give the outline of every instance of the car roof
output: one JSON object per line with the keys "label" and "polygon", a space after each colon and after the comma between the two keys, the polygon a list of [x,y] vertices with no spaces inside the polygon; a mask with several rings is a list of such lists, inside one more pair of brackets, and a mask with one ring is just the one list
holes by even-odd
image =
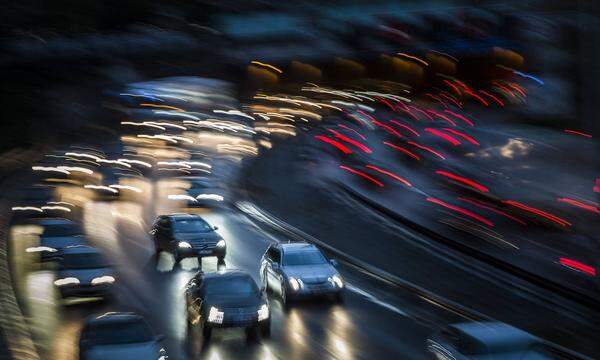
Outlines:
{"label": "car roof", "polygon": [[448,328],[453,328],[460,332],[465,339],[470,339],[470,341],[479,343],[484,345],[489,352],[500,352],[510,350],[518,350],[527,348],[536,342],[538,338],[531,334],[507,324],[499,322],[473,322],[471,323],[462,323],[449,325]]}
{"label": "car roof", "polygon": [[74,226],[78,224],[66,218],[32,218],[27,221],[27,222],[32,224],[47,225],[72,225]]}
{"label": "car roof", "polygon": [[309,243],[301,242],[293,242],[291,243],[283,243],[279,244],[279,246],[283,251],[288,252],[300,251],[311,250],[318,250],[318,248],[314,245]]}
{"label": "car roof", "polygon": [[88,325],[90,324],[97,325],[113,323],[120,322],[124,323],[127,322],[141,321],[144,319],[142,316],[132,312],[108,312],[103,314],[90,317],[87,321]]}
{"label": "car roof", "polygon": [[201,273],[200,276],[204,279],[222,279],[238,277],[249,277],[251,278],[250,274],[246,271],[237,269],[224,269],[226,270],[222,270],[215,272]]}
{"label": "car roof", "polygon": [[72,245],[74,246],[69,246],[63,249],[62,252],[64,254],[84,254],[99,253],[98,249],[95,248],[90,246],[84,245]]}
{"label": "car roof", "polygon": [[198,215],[194,214],[184,213],[173,213],[165,216],[175,220],[194,219],[202,219],[202,217]]}

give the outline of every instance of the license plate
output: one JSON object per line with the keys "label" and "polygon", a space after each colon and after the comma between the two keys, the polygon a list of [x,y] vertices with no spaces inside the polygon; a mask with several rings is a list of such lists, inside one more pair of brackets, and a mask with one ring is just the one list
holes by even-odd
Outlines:
{"label": "license plate", "polygon": [[199,249],[198,254],[209,254],[213,251],[209,250],[200,250]]}

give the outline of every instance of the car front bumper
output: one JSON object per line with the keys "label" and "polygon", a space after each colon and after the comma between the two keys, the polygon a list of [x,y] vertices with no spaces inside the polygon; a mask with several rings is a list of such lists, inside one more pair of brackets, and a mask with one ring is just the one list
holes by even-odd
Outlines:
{"label": "car front bumper", "polygon": [[288,286],[286,290],[286,295],[291,298],[306,298],[324,296],[335,295],[343,291],[344,287],[338,287],[334,285],[333,286],[329,281],[317,284],[310,284],[304,283],[299,289],[295,291]]}
{"label": "car front bumper", "polygon": [[197,248],[191,247],[193,248],[178,248],[177,253],[179,258],[198,257],[213,257],[224,258],[226,254],[226,247],[201,248]]}

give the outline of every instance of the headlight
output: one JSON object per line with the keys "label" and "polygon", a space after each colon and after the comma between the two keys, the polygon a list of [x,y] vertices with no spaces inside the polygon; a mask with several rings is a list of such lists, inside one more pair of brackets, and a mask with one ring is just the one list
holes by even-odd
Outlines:
{"label": "headlight", "polygon": [[342,288],[343,286],[343,281],[340,276],[336,274],[329,278],[333,285],[338,286],[336,287]]}
{"label": "headlight", "polygon": [[181,248],[190,248],[192,247],[190,243],[184,241],[180,241],[178,244],[178,247]]}
{"label": "headlight", "polygon": [[49,252],[53,253],[57,251],[57,249],[49,247],[43,246],[40,246],[36,247],[30,247],[26,249],[27,254],[28,253],[45,252]]}
{"label": "headlight", "polygon": [[300,283],[293,277],[289,277],[289,279],[288,281],[293,291],[298,291],[300,288]]}
{"label": "headlight", "polygon": [[226,244],[225,240],[221,239],[223,240],[219,240],[216,245],[216,247],[222,248],[226,246]]}
{"label": "headlight", "polygon": [[259,309],[257,312],[258,316],[258,321],[262,321],[268,319],[269,315],[269,309],[267,305],[268,304],[263,304]]}
{"label": "headlight", "polygon": [[224,312],[220,311],[216,308],[215,307],[211,307],[209,312],[208,321],[209,322],[220,324],[224,321],[223,320]]}
{"label": "headlight", "polygon": [[54,281],[54,283],[56,286],[75,285],[80,283],[80,280],[74,277],[68,277],[66,278],[58,279]]}
{"label": "headlight", "polygon": [[115,282],[115,278],[112,276],[103,276],[99,277],[92,279],[91,283],[92,285],[107,284],[111,284]]}

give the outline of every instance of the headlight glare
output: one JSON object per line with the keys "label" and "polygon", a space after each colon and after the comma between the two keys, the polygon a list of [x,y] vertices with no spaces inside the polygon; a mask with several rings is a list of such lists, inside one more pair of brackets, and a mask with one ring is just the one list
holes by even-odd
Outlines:
{"label": "headlight glare", "polygon": [[190,248],[192,247],[191,244],[185,241],[181,241],[178,243],[178,247],[181,248]]}
{"label": "headlight glare", "polygon": [[223,321],[224,312],[220,311],[216,308],[211,306],[210,310],[209,311],[208,322],[216,323],[220,325]]}
{"label": "headlight glare", "polygon": [[226,244],[225,240],[221,239],[223,240],[219,240],[216,245],[216,247],[222,248],[226,246]]}
{"label": "headlight glare", "polygon": [[258,316],[258,321],[262,321],[268,319],[269,317],[269,309],[267,305],[268,304],[263,304],[259,309],[257,312]]}
{"label": "headlight glare", "polygon": [[91,283],[92,285],[107,284],[111,284],[115,282],[115,278],[112,276],[103,276],[99,277],[92,279]]}
{"label": "headlight glare", "polygon": [[331,277],[332,281],[337,287],[342,288],[344,284],[342,278],[338,275],[336,274]]}
{"label": "headlight glare", "polygon": [[27,254],[28,253],[45,252],[49,252],[53,253],[57,251],[57,249],[49,247],[43,246],[40,246],[36,247],[30,247],[26,249]]}
{"label": "headlight glare", "polygon": [[54,283],[57,287],[58,286],[75,285],[80,283],[80,280],[74,277],[68,277],[66,278],[58,279],[54,281]]}
{"label": "headlight glare", "polygon": [[293,291],[298,291],[300,288],[300,283],[293,277],[289,277],[288,281]]}

